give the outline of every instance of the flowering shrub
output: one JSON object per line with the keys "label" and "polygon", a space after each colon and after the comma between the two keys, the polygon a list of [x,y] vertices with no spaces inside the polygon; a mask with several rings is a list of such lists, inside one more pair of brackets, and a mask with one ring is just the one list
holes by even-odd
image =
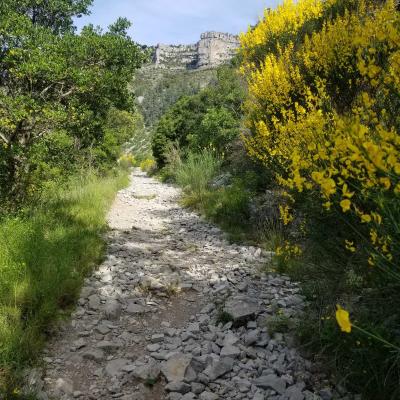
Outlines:
{"label": "flowering shrub", "polygon": [[123,169],[128,169],[135,166],[136,165],[136,161],[134,156],[133,155],[129,153],[125,153],[119,158],[118,163]]}
{"label": "flowering shrub", "polygon": [[[308,224],[303,244],[307,244],[307,230],[313,230],[312,221],[334,218],[335,233],[350,262],[355,265],[365,288],[378,288],[382,293],[395,285],[400,286],[400,267],[398,262],[400,255],[400,120],[398,114],[400,103],[400,15],[393,2],[345,1],[317,1],[303,0],[298,2],[286,1],[274,11],[267,11],[258,26],[241,37],[243,60],[241,70],[247,79],[249,92],[245,107],[248,132],[244,139],[249,154],[263,162],[275,175],[275,183],[286,190],[290,205],[281,205],[281,215],[286,225],[292,221],[291,210],[299,210]],[[379,323],[385,311],[374,320]],[[337,274],[337,280],[343,279],[345,274]],[[399,301],[397,292],[393,301]],[[347,269],[347,264],[338,268]]]}
{"label": "flowering shrub", "polygon": [[140,163],[140,167],[143,172],[149,172],[153,170],[156,166],[156,164],[155,160],[151,159],[145,159]]}
{"label": "flowering shrub", "polygon": [[400,87],[399,71],[400,65],[400,17],[391,1],[380,8],[373,8],[360,1],[357,13],[348,12],[324,23],[322,29],[305,37],[301,46],[290,43],[266,54],[263,63],[257,68],[252,61],[252,49],[272,36],[296,29],[309,18],[322,14],[323,3],[306,1],[295,5],[289,1],[272,13],[267,13],[264,21],[254,30],[242,37],[244,60],[242,70],[249,73],[249,98],[246,104],[248,118],[247,123],[253,134],[245,139],[249,153],[276,171],[277,181],[288,190],[300,192],[307,191],[318,192],[321,204],[327,210],[334,208],[338,213],[356,215],[359,223],[369,227],[369,265],[378,265],[377,259],[391,263],[395,255],[400,255],[398,232],[390,228],[391,204],[396,201],[400,193],[400,144],[398,111]]}

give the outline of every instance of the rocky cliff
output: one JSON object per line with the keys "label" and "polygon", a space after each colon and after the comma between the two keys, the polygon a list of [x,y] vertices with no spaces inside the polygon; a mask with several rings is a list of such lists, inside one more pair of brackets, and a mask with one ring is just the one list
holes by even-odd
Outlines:
{"label": "rocky cliff", "polygon": [[200,39],[196,44],[188,45],[157,45],[154,52],[153,61],[156,66],[160,68],[177,69],[189,69],[212,68],[222,64],[230,60],[234,55],[239,45],[239,41],[237,36],[225,33],[213,32],[207,32],[202,34]]}

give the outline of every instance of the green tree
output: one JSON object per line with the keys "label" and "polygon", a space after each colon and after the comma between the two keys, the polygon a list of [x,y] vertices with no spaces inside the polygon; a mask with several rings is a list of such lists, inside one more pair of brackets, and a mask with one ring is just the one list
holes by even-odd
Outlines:
{"label": "green tree", "polygon": [[[8,1],[0,7],[0,68],[2,72],[0,78],[0,195],[14,201],[23,199],[30,190],[30,178],[35,167],[29,158],[31,148],[56,131],[64,130],[73,140],[73,145],[76,152],[101,145],[104,138],[104,124],[111,107],[128,110],[133,109],[133,98],[127,87],[134,71],[143,61],[142,50],[126,34],[128,21],[120,20],[105,33],[91,26],[85,27],[78,36],[69,28],[72,16],[87,9],[88,1],[59,1],[18,2]],[[33,19],[29,7],[33,5],[40,5],[40,23]],[[65,12],[53,16],[58,4],[63,4]]]}
{"label": "green tree", "polygon": [[8,13],[15,13],[27,16],[33,25],[40,25],[49,28],[55,33],[63,33],[74,30],[72,17],[77,16],[81,16],[89,13],[89,6],[92,4],[93,0],[2,0],[0,7],[0,14],[3,18]]}
{"label": "green tree", "polygon": [[165,164],[165,153],[171,142],[183,150],[199,151],[207,147],[214,147],[219,153],[226,152],[233,140],[238,136],[242,113],[241,107],[244,96],[244,86],[235,69],[229,66],[224,66],[217,69],[217,81],[197,94],[190,96],[185,96],[178,100],[161,118],[155,128],[152,143],[153,153],[160,167]]}

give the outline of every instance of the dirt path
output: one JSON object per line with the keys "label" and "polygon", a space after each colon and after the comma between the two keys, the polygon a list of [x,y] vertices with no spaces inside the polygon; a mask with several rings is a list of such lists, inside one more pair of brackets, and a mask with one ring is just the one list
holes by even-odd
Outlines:
{"label": "dirt path", "polygon": [[291,341],[290,335],[271,331],[266,321],[277,316],[292,320],[302,311],[303,300],[296,285],[284,277],[268,275],[261,271],[271,256],[260,249],[229,244],[219,229],[205,222],[196,214],[181,208],[177,203],[179,189],[160,183],[135,169],[130,186],[120,192],[109,214],[108,250],[106,259],[96,272],[86,280],[77,308],[72,317],[48,346],[44,356],[44,387],[38,398],[62,399],[187,400],[245,399],[249,400],[276,399],[302,400],[321,398],[313,394],[318,383],[323,400],[329,400],[331,393],[320,375],[310,372],[313,366],[290,347]]}

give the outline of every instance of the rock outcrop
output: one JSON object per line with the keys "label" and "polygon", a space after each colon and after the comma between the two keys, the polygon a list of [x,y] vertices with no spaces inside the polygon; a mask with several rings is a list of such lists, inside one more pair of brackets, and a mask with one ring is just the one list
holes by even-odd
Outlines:
{"label": "rock outcrop", "polygon": [[212,68],[227,62],[233,57],[239,45],[239,40],[237,36],[231,34],[215,32],[207,32],[202,34],[200,40],[196,44],[188,45],[165,45],[159,44],[155,49],[153,60],[155,65],[160,68],[177,69],[189,69]]}

